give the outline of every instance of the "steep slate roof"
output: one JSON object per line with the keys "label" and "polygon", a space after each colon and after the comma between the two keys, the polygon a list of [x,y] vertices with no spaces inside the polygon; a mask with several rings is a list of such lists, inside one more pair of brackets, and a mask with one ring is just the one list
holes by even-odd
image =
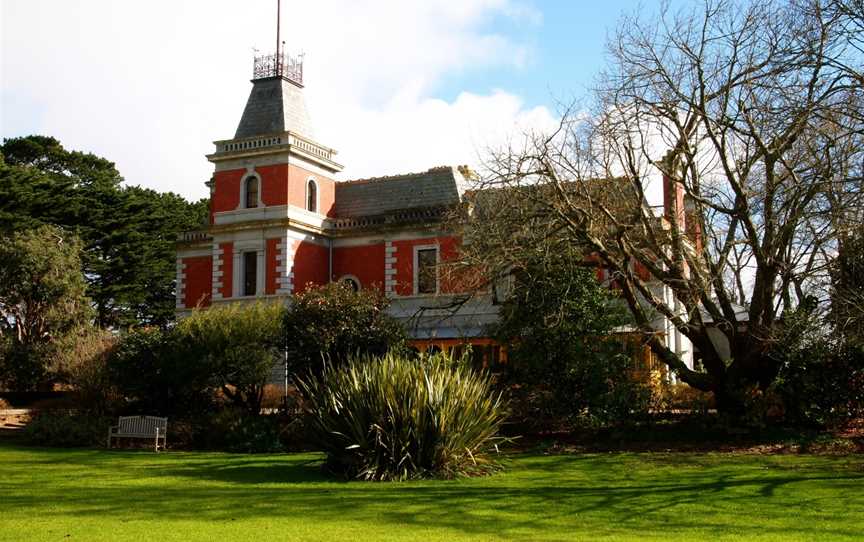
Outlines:
{"label": "steep slate roof", "polygon": [[335,213],[337,218],[354,218],[383,215],[409,209],[437,207],[452,205],[458,203],[466,182],[461,173],[455,167],[443,166],[430,169],[425,172],[342,182],[336,183],[335,204]]}
{"label": "steep slate roof", "polygon": [[280,133],[290,131],[308,138],[314,138],[312,126],[301,88],[282,76],[253,80],[253,86],[235,135],[234,139]]}

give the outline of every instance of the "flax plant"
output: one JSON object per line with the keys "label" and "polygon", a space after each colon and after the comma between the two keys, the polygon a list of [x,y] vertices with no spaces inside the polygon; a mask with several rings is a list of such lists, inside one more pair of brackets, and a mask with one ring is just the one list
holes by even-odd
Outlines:
{"label": "flax plant", "polygon": [[307,402],[312,438],[328,456],[326,468],[340,475],[369,480],[400,480],[429,477],[450,478],[488,474],[501,467],[494,457],[503,438],[497,435],[506,416],[506,407],[499,393],[494,393],[489,373],[475,371],[464,361],[455,361],[442,355],[411,359],[392,353],[382,357],[361,357],[353,360],[346,366],[326,369],[320,376],[311,376],[298,382]]}

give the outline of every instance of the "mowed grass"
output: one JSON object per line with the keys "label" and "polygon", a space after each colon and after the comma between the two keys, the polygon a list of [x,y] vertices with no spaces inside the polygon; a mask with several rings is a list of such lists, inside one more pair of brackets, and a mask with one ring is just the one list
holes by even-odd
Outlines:
{"label": "mowed grass", "polygon": [[507,471],[487,478],[396,483],[338,482],[321,475],[318,454],[246,455],[211,453],[75,450],[28,448],[0,444],[0,541],[251,540],[369,541],[556,540],[861,540],[864,536],[864,457],[775,456],[671,453],[663,454],[512,455],[506,461]]}

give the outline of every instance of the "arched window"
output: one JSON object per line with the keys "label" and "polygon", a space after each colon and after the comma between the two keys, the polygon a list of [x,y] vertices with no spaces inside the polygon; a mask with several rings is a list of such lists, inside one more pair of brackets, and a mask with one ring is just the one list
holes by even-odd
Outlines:
{"label": "arched window", "polygon": [[317,212],[317,184],[313,179],[309,179],[307,183],[307,194],[306,209],[311,212]]}
{"label": "arched window", "polygon": [[356,277],[350,276],[346,276],[341,279],[341,283],[352,290],[352,291],[356,292],[360,291],[361,287],[359,281]]}
{"label": "arched window", "polygon": [[245,179],[245,198],[244,204],[245,208],[253,208],[258,207],[259,199],[259,182],[257,177],[253,176],[250,176]]}

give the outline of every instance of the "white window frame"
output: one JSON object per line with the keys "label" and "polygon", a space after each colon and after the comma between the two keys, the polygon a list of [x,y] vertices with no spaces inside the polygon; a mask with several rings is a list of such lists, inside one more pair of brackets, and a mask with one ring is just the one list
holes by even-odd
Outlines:
{"label": "white window frame", "polygon": [[[440,265],[440,246],[437,244],[427,244],[425,245],[415,245],[413,248],[413,295],[438,295],[440,292],[440,275],[439,271]],[[436,258],[435,265],[435,291],[432,293],[419,293],[419,252],[423,250],[431,250],[434,249]]]}
{"label": "white window frame", "polygon": [[[235,241],[233,252],[233,268],[232,287],[233,297],[250,299],[254,297],[259,297],[264,295],[266,270],[266,263],[264,243],[256,240],[251,242],[247,241]],[[248,296],[244,294],[245,263],[245,253],[256,253],[257,257],[256,268],[256,293],[252,296]]]}
{"label": "white window frame", "polygon": [[[304,198],[304,209],[309,212],[320,214],[320,185],[314,177],[307,178],[304,190],[305,197]],[[308,209],[309,197],[309,182],[314,183],[315,187],[315,211]]]}
{"label": "white window frame", "polygon": [[515,289],[515,277],[513,273],[513,266],[507,272],[492,283],[492,299],[493,305],[498,305],[504,303],[513,296]]}
{"label": "white window frame", "polygon": [[262,196],[262,192],[263,184],[260,175],[254,171],[247,171],[242,177],[240,185],[240,204],[239,209],[250,209],[247,205],[247,183],[250,178],[254,178],[257,179],[258,187],[258,199],[257,206],[251,209],[264,207]]}
{"label": "white window frame", "polygon": [[[241,252],[241,259],[240,257],[241,264],[240,289],[238,297],[253,297],[259,295],[259,268],[258,261],[259,259],[257,250],[247,250]],[[250,295],[245,292],[245,285],[247,272],[246,267],[247,261],[246,256],[254,253],[256,262],[255,269],[256,273],[255,280],[255,294]]]}

